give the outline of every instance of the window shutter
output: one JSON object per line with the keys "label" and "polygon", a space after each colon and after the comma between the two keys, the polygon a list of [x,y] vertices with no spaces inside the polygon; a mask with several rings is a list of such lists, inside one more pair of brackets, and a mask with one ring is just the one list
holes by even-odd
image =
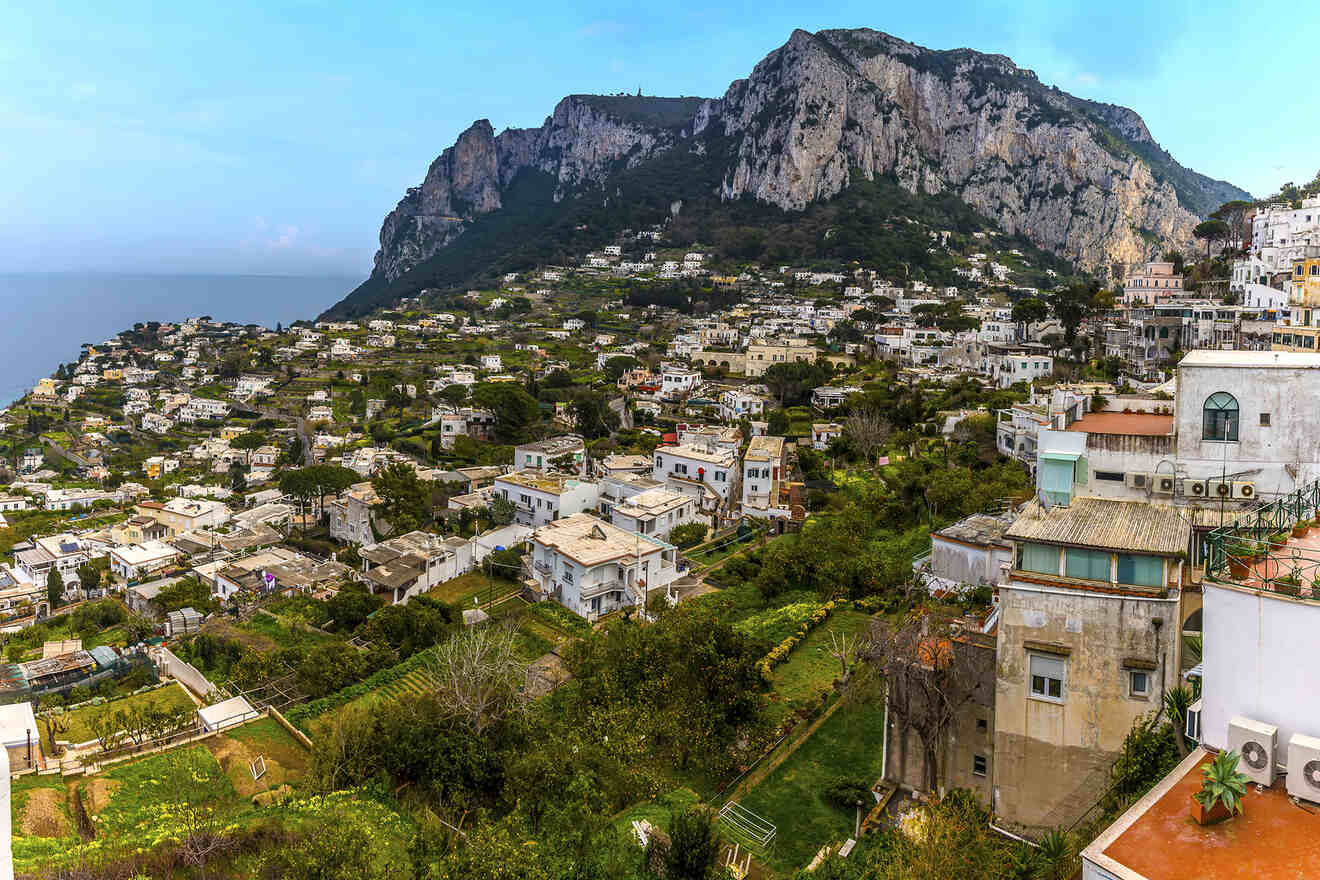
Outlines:
{"label": "window shutter", "polygon": [[1074,483],[1081,485],[1087,485],[1089,482],[1087,459],[1083,456],[1076,461]]}

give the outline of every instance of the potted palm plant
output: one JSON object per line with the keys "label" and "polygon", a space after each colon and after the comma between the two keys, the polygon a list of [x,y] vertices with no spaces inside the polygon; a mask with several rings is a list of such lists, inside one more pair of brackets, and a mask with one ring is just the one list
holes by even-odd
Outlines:
{"label": "potted palm plant", "polygon": [[1202,768],[1203,780],[1201,789],[1193,795],[1193,816],[1200,825],[1210,825],[1243,812],[1243,799],[1249,778],[1236,770],[1241,756],[1235,750],[1222,751],[1208,764]]}

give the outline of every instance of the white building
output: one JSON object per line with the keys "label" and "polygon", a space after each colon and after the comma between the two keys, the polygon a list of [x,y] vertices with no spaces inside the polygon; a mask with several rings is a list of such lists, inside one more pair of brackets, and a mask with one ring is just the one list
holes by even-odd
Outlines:
{"label": "white building", "polygon": [[667,399],[678,399],[691,394],[701,382],[701,375],[699,371],[676,367],[665,368],[661,375],[661,395]]}
{"label": "white building", "polygon": [[812,448],[818,451],[824,451],[831,441],[842,436],[843,432],[843,425],[836,423],[813,423],[811,427],[812,435]]}
{"label": "white building", "polygon": [[536,528],[560,518],[570,516],[596,507],[599,488],[597,483],[559,474],[545,474],[535,471],[519,471],[497,477],[494,482],[494,492],[514,504],[517,510],[514,520],[519,524]]}
{"label": "white building", "polygon": [[126,582],[132,582],[171,566],[179,556],[178,550],[157,540],[143,543],[119,546],[110,550],[111,573]]}
{"label": "white building", "polygon": [[558,601],[577,614],[591,618],[624,607],[644,606],[647,598],[657,591],[665,590],[677,579],[676,548],[657,539],[626,531],[588,514],[578,514],[541,526],[533,535],[532,576],[541,595]]}
{"label": "white building", "polygon": [[586,455],[586,446],[583,437],[569,434],[515,446],[513,463],[516,468],[541,470],[556,469],[569,471],[579,474],[585,473]]}
{"label": "white building", "polygon": [[731,499],[734,485],[738,477],[736,452],[710,445],[680,445],[659,447],[654,452],[653,479],[664,482],[667,488],[689,495],[697,500],[701,510],[712,511],[724,505]]}
{"label": "white building", "polygon": [[790,518],[788,500],[783,491],[787,476],[786,449],[784,438],[773,436],[759,436],[751,439],[743,460],[741,505],[743,514],[763,518]]}
{"label": "white building", "polygon": [[760,417],[764,413],[765,400],[762,396],[742,389],[728,389],[719,394],[719,413],[722,420],[731,422],[746,418],[752,419]]}
{"label": "white building", "polygon": [[657,487],[630,496],[614,505],[610,513],[610,522],[627,531],[665,540],[674,527],[699,520],[695,500],[690,496]]}

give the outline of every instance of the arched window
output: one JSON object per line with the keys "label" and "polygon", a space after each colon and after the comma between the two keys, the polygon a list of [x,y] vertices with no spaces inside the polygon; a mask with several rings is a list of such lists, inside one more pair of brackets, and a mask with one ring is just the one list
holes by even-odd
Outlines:
{"label": "arched window", "polygon": [[1207,398],[1203,407],[1203,439],[1207,440],[1236,442],[1238,438],[1239,416],[1238,401],[1228,392],[1216,392]]}

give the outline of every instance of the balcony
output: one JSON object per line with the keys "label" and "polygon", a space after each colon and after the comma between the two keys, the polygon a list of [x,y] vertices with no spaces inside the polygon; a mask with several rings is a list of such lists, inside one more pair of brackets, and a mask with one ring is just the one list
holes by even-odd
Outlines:
{"label": "balcony", "polygon": [[553,571],[552,566],[544,562],[536,561],[532,566],[534,570],[548,576],[552,575]]}
{"label": "balcony", "polygon": [[1235,516],[1231,522],[1213,531],[1207,536],[1206,577],[1217,581],[1288,596],[1320,599],[1320,528],[1297,525],[1299,521],[1314,522],[1320,512],[1320,480],[1299,488],[1288,495]]}

